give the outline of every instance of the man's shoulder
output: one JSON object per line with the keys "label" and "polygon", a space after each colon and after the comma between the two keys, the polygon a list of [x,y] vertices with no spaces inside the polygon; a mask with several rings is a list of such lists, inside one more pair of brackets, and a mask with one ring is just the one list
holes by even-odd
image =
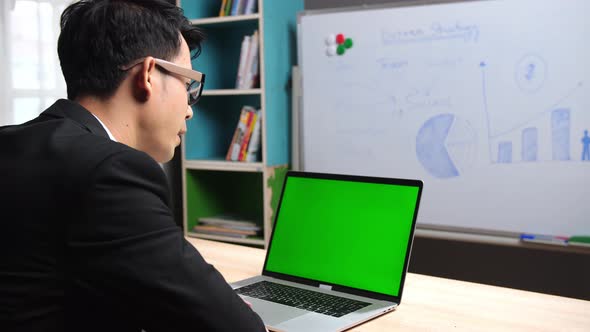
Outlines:
{"label": "man's shoulder", "polygon": [[108,170],[115,165],[122,164],[126,165],[131,170],[143,170],[159,169],[158,163],[145,153],[113,140],[87,132],[83,132],[75,136],[64,135],[56,138],[57,143],[61,148],[60,154],[65,158],[72,157],[72,159],[68,162],[69,166],[75,169],[84,170],[84,173]]}
{"label": "man's shoulder", "polygon": [[0,128],[0,155],[15,164],[36,161],[52,168],[58,168],[67,173],[66,176],[86,176],[97,168],[102,163],[108,160],[119,160],[134,164],[138,163],[145,166],[150,165],[158,165],[156,161],[143,152],[137,150],[103,136],[92,133],[80,123],[67,118],[42,119],[38,118],[25,124]]}

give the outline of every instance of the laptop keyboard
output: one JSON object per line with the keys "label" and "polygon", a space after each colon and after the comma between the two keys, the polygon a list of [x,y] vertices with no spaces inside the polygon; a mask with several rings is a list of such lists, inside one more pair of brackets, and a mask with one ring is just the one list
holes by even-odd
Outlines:
{"label": "laptop keyboard", "polygon": [[239,294],[285,305],[335,317],[340,317],[357,310],[370,305],[369,303],[359,301],[309,290],[266,281],[261,281],[234,290]]}

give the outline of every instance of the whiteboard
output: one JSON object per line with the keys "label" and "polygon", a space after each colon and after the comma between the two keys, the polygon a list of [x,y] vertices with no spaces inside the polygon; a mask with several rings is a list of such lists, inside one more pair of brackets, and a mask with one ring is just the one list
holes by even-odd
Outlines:
{"label": "whiteboard", "polygon": [[[481,0],[459,2],[415,3],[383,8],[366,7],[346,10],[301,13],[298,26],[298,59],[301,72],[302,105],[300,121],[301,170],[308,171],[422,179],[425,185],[417,225],[482,232],[516,234],[525,232],[564,236],[590,234],[590,164],[589,160],[590,98],[590,0]],[[339,33],[352,44],[334,42]]]}

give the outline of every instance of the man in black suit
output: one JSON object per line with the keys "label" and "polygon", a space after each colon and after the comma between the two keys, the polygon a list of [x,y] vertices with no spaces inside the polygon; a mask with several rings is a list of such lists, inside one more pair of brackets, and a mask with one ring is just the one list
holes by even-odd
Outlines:
{"label": "man in black suit", "polygon": [[192,117],[191,106],[199,99],[205,75],[191,69],[191,49],[199,52],[203,34],[190,24],[178,8],[161,0],[83,0],[69,6],[62,15],[58,51],[62,69],[67,85],[68,99],[59,100],[35,119],[24,124],[0,128],[0,290],[0,331],[136,331],[265,330],[262,321],[233,291],[220,274],[184,239],[182,230],[176,226],[170,209],[166,178],[158,163],[170,160],[186,129],[186,120]]}

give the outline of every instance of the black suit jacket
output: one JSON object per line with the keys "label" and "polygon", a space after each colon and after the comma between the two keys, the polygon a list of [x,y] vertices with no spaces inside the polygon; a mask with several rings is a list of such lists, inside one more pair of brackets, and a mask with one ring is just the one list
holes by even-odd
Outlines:
{"label": "black suit jacket", "polygon": [[158,163],[146,154],[111,140],[95,117],[79,104],[66,100],[59,100],[37,118],[25,124],[0,128],[0,331],[141,331],[264,330],[263,322],[234,292],[214,267],[206,263],[198,252],[184,239],[182,231],[174,222],[169,205],[169,196],[166,178]]}

